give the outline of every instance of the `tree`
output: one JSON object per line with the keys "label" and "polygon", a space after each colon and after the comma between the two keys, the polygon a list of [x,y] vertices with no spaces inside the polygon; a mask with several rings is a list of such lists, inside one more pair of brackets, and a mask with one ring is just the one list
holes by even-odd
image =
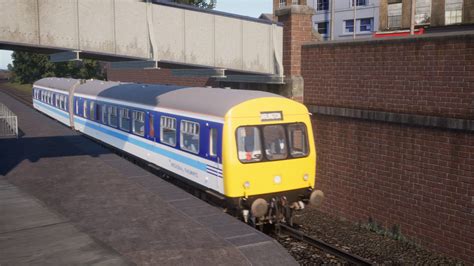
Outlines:
{"label": "tree", "polygon": [[32,83],[37,80],[46,77],[50,77],[54,76],[59,77],[69,77],[81,79],[88,79],[92,78],[97,79],[103,79],[104,75],[102,68],[98,62],[94,60],[88,60],[86,59],[80,62],[75,61],[69,62],[54,63],[50,62],[48,56],[29,52],[16,51],[12,54],[13,62],[8,67],[12,74],[12,81],[19,83]]}
{"label": "tree", "polygon": [[199,8],[210,9],[214,9],[216,4],[216,0],[175,0],[175,2],[183,4],[193,5],[199,7]]}

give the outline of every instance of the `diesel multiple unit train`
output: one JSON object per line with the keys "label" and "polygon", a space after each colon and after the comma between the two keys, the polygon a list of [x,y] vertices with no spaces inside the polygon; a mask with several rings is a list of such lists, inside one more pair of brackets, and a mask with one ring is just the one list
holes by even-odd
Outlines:
{"label": "diesel multiple unit train", "polygon": [[316,153],[308,110],[304,105],[274,94],[259,91],[155,85],[55,78],[46,78],[33,83],[33,106],[39,111],[82,133],[143,160],[184,181],[222,203],[227,209],[254,223],[277,222],[290,219],[294,210],[304,208],[306,201],[318,205],[323,197],[323,192],[314,189]]}

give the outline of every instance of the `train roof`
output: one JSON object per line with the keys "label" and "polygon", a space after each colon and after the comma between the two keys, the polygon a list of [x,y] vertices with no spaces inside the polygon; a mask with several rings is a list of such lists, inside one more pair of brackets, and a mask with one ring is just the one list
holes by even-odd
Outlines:
{"label": "train roof", "polygon": [[[220,117],[224,117],[231,108],[246,101],[258,98],[273,97],[283,98],[282,96],[271,93],[259,91],[226,89],[217,88],[197,87],[172,86],[166,85],[111,82],[95,80],[89,80],[75,89],[75,93],[91,96],[122,101],[154,107],[166,108],[215,116]],[[72,87],[78,80],[71,79],[51,78],[35,81],[35,85],[60,89]]]}

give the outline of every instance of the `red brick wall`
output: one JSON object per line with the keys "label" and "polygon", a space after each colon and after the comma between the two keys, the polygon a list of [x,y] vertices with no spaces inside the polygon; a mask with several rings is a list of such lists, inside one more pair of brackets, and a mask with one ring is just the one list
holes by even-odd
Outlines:
{"label": "red brick wall", "polygon": [[450,117],[470,119],[474,119],[474,37],[453,38],[436,38],[413,40],[406,39],[389,41],[373,41],[350,44],[307,46],[303,48],[303,60],[302,65],[305,82],[305,101],[310,104],[385,111]]}
{"label": "red brick wall", "polygon": [[283,58],[284,74],[287,76],[301,76],[301,45],[306,42],[314,40],[312,31],[313,27],[311,18],[314,11],[307,6],[299,6],[295,7],[281,9],[288,11],[281,14],[277,10],[278,21],[284,23],[283,40]]}
{"label": "red brick wall", "polygon": [[142,83],[154,83],[170,85],[191,86],[201,87],[208,86],[214,86],[216,85],[213,80],[211,80],[207,77],[176,76],[173,74],[171,69],[107,69],[107,79],[111,81],[133,82]]}
{"label": "red brick wall", "polygon": [[[369,217],[389,228],[395,225],[401,226],[402,234],[424,246],[464,260],[469,263],[474,263],[474,132],[420,127],[331,116],[313,115],[313,124],[318,155],[317,172],[317,184],[327,195],[323,211],[355,221],[367,222]],[[467,36],[409,39],[314,45],[304,46],[302,50],[302,74],[305,81],[305,104],[312,105],[341,107],[453,118],[474,119],[474,35]]]}

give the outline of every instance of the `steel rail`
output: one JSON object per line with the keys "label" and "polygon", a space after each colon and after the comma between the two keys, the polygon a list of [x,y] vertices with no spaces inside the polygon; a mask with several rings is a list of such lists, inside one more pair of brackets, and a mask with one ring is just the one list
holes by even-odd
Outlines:
{"label": "steel rail", "polygon": [[282,232],[284,232],[290,236],[296,239],[304,242],[308,244],[324,251],[348,262],[357,265],[372,265],[372,263],[361,257],[349,253],[322,241],[311,237],[302,232],[284,224],[279,224],[280,230]]}

